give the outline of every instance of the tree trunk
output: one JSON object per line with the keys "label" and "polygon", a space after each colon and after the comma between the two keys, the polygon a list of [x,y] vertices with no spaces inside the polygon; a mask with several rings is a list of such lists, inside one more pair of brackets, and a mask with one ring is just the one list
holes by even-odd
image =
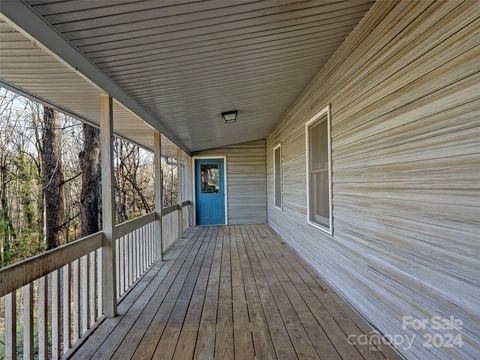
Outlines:
{"label": "tree trunk", "polygon": [[43,169],[43,184],[45,204],[46,238],[47,249],[51,249],[57,247],[62,243],[64,229],[64,203],[62,187],[63,185],[63,179],[61,155],[61,132],[60,119],[55,113],[54,109],[48,107],[44,107],[43,151],[42,155]]}
{"label": "tree trunk", "polygon": [[81,237],[83,237],[99,231],[100,227],[100,210],[101,198],[100,181],[101,177],[100,158],[100,134],[98,129],[88,125],[83,125],[84,145],[83,151],[79,154],[80,162],[80,167],[82,171],[82,185],[80,202],[81,202],[80,216],[81,226]]}
{"label": "tree trunk", "polygon": [[43,179],[42,181],[42,186],[39,187],[39,190],[37,194],[37,221],[38,239],[39,241],[43,241],[45,234],[45,224],[44,220],[45,216],[44,212],[45,210],[44,204],[45,205],[44,197],[43,184]]}
{"label": "tree trunk", "polygon": [[8,249],[9,243],[10,238],[16,238],[16,235],[10,215],[9,203],[8,198],[7,192],[8,176],[8,170],[7,165],[2,165],[0,168],[0,185],[1,183],[0,192],[0,206],[1,204],[0,213],[0,218],[1,226],[4,230],[4,234],[5,241],[4,243],[5,249]]}

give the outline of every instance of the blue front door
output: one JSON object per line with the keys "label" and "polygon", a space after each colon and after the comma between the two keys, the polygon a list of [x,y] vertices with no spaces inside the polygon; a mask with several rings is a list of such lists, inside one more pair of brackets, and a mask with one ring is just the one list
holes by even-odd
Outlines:
{"label": "blue front door", "polygon": [[195,166],[196,219],[198,225],[225,224],[225,201],[224,178],[224,159],[195,159]]}

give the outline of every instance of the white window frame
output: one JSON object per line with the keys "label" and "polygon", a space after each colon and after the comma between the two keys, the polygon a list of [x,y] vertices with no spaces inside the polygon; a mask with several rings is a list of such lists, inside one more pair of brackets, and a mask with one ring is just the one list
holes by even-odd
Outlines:
{"label": "white window frame", "polygon": [[[331,127],[330,104],[329,105],[317,113],[309,120],[305,124],[306,155],[306,175],[307,219],[307,223],[331,235],[333,234],[333,218],[332,195],[332,170],[331,147]],[[329,185],[328,183],[329,195],[329,228],[310,220],[310,180],[309,182],[310,174],[310,154],[309,131],[310,127],[317,122],[322,116],[327,115],[327,119],[328,153],[328,177]]]}
{"label": "white window frame", "polygon": [[[279,209],[277,210],[283,211],[283,181],[282,156],[282,152],[281,143],[278,143],[273,149],[273,202],[274,208]],[[276,157],[275,153],[277,149],[280,149],[279,154],[280,160],[279,158],[280,168],[280,180],[279,178],[280,186],[280,206],[277,206],[276,191],[276,175],[275,177],[276,171]]]}

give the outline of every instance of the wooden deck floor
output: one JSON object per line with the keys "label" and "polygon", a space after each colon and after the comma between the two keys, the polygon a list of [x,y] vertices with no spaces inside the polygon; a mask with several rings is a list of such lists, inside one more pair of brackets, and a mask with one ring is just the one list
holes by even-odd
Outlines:
{"label": "wooden deck floor", "polygon": [[390,347],[383,346],[380,350],[372,345],[349,345],[347,335],[367,333],[372,330],[355,312],[324,284],[314,271],[305,263],[266,225],[240,225],[234,226],[191,227],[168,253],[164,262],[155,264],[119,304],[119,316],[113,319],[105,319],[73,355],[74,359],[274,359],[388,359],[399,358]]}

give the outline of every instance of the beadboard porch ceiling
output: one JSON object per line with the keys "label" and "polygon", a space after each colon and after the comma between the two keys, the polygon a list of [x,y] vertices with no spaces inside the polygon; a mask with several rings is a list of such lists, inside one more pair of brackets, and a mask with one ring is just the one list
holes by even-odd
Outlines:
{"label": "beadboard porch ceiling", "polygon": [[[173,140],[184,145],[184,149],[194,151],[264,138],[298,94],[327,61],[372,5],[372,0],[341,1],[335,0],[298,1],[294,0],[176,1],[131,1],[119,0],[93,1],[69,1],[27,0],[26,6],[66,40],[66,44],[72,47],[104,74],[125,94],[127,101],[116,99],[143,119],[147,113],[149,124],[168,133]],[[226,125],[221,117],[221,111],[239,109],[237,123]],[[23,86],[37,91],[41,76],[33,77],[31,81],[24,66]],[[125,126],[124,134],[142,143],[141,126]],[[11,64],[2,68],[2,76],[17,81],[13,76],[19,69]],[[88,113],[87,100],[82,100],[71,110],[82,115]],[[43,97],[61,99],[58,93],[42,88]],[[59,74],[52,65],[53,78]],[[30,34],[34,39],[38,34]]]}

